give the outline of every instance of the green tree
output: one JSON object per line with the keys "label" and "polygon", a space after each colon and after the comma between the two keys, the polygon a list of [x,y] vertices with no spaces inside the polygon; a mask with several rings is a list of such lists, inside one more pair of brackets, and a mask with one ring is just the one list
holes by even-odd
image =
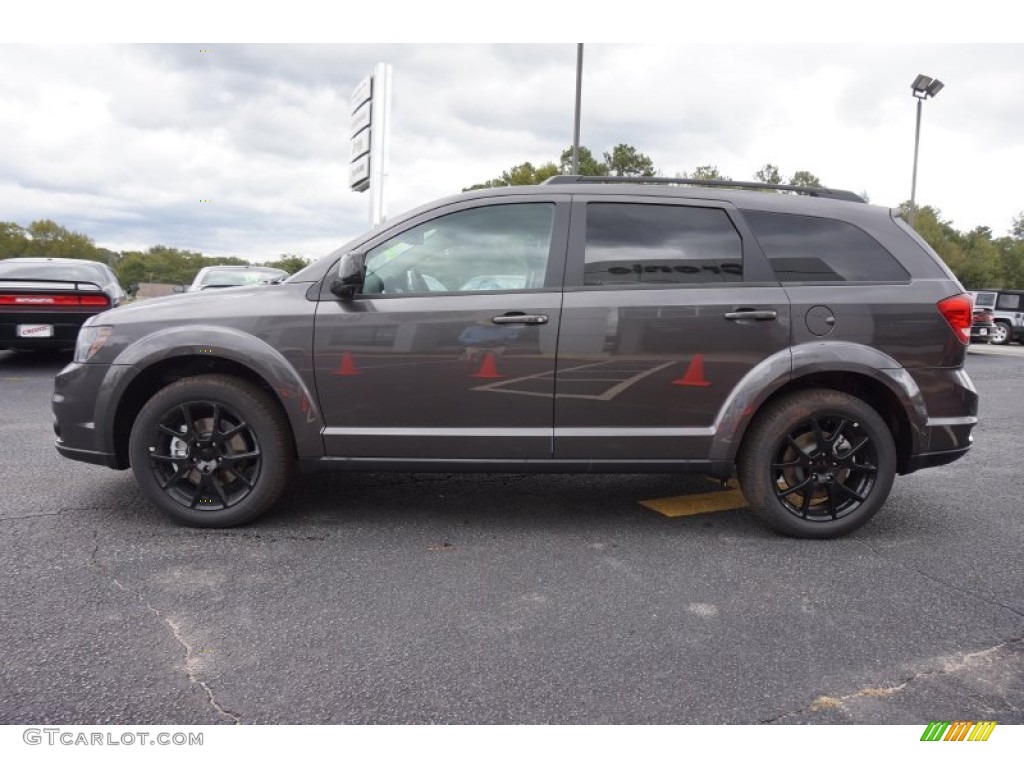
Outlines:
{"label": "green tree", "polygon": [[815,175],[807,171],[796,171],[790,179],[789,184],[799,186],[818,188],[824,187],[819,178]]}
{"label": "green tree", "polygon": [[[581,145],[578,152],[578,175],[587,176],[604,176],[608,175],[609,170],[607,165],[597,160],[589,148]],[[560,156],[558,172],[563,175],[572,175],[572,147],[570,146]]]}
{"label": "green tree", "polygon": [[1024,240],[1024,211],[1023,211],[1013,218],[1012,222],[1011,233],[1012,237],[1018,240]]}
{"label": "green tree", "polygon": [[186,284],[191,282],[200,269],[206,266],[225,265],[248,266],[250,262],[237,257],[207,257],[199,252],[183,250],[161,245],[150,247],[146,252],[123,252],[117,271],[119,281],[123,284],[150,282],[178,284]]}
{"label": "green tree", "polygon": [[732,179],[719,171],[717,165],[698,165],[686,178],[700,179],[702,181],[732,181]]}
{"label": "green tree", "polygon": [[783,178],[778,167],[772,164],[766,164],[759,170],[755,172],[754,177],[760,182],[768,184],[783,184]]}
{"label": "green tree", "polygon": [[553,162],[536,167],[528,161],[515,166],[504,172],[499,177],[483,183],[473,185],[463,189],[464,192],[479,189],[512,186],[539,184],[548,178],[558,174],[558,168]]}
{"label": "green tree", "polygon": [[39,220],[31,223],[25,231],[29,240],[22,255],[37,257],[91,259],[97,261],[97,249],[91,238],[83,234],[71,231],[50,220]]}
{"label": "green tree", "polygon": [[12,258],[26,255],[29,241],[26,230],[14,222],[0,222],[0,259]]}
{"label": "green tree", "polygon": [[653,162],[650,157],[637,151],[632,145],[624,144],[618,144],[609,152],[603,153],[604,160],[610,174],[616,176],[643,176],[647,177],[656,175]]}
{"label": "green tree", "polygon": [[264,266],[281,269],[291,274],[295,273],[309,265],[311,263],[310,259],[301,256],[296,254],[281,254],[280,258],[265,264]]}

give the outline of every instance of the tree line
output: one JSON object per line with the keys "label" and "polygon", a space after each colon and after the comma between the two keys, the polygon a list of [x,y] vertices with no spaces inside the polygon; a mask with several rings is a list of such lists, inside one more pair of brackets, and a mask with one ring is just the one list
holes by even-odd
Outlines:
{"label": "tree line", "polygon": [[[276,267],[293,274],[311,261],[297,254],[281,254],[278,259],[265,263],[251,262],[238,257],[210,257],[198,252],[156,244],[145,251],[114,251],[97,246],[89,236],[69,230],[50,220],[39,220],[23,226],[13,222],[0,222],[0,259],[23,256],[78,258],[104,262],[114,269],[122,285],[147,282],[189,284],[202,267],[218,265],[255,265]],[[960,231],[933,206],[919,206],[915,215],[915,229],[936,251],[967,288],[1024,288],[1024,211],[1013,218],[1009,235],[995,238],[990,227],[980,226],[968,231]],[[579,148],[579,174],[589,176],[624,176],[651,177],[657,173],[652,159],[631,145],[620,143],[598,157],[584,145]],[[557,159],[536,165],[528,161],[518,164],[487,181],[469,186],[465,190],[540,183],[554,175],[571,173],[572,151],[569,147]],[[764,183],[817,187],[825,186],[811,171],[799,170],[785,176],[776,165],[769,163],[754,171],[753,178]],[[733,181],[715,166],[709,164],[673,174],[678,178]],[[910,202],[900,205],[901,215],[906,218]]]}
{"label": "tree line", "polygon": [[292,274],[310,263],[310,259],[294,254],[282,254],[276,260],[268,262],[253,262],[237,257],[210,257],[199,252],[159,245],[153,246],[145,251],[115,251],[97,246],[89,236],[68,229],[50,220],[38,220],[23,227],[13,222],[0,222],[0,259],[23,257],[76,258],[105,263],[114,270],[122,286],[147,282],[178,284],[189,284],[202,267],[221,265],[248,266],[267,266],[282,269]]}

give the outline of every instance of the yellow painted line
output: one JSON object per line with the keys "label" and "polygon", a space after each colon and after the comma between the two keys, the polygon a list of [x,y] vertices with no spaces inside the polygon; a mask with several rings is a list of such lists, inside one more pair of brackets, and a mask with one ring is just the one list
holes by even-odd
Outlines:
{"label": "yellow painted line", "polygon": [[671,518],[740,509],[747,507],[748,503],[740,490],[734,489],[707,493],[670,497],[638,502],[642,505],[667,517]]}

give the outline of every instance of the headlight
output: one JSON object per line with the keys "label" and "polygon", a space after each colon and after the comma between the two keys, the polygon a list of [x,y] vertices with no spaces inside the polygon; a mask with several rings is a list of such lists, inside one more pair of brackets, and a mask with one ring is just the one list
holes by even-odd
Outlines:
{"label": "headlight", "polygon": [[74,357],[74,363],[85,363],[100,350],[112,333],[112,327],[100,325],[86,325],[80,329],[77,339]]}

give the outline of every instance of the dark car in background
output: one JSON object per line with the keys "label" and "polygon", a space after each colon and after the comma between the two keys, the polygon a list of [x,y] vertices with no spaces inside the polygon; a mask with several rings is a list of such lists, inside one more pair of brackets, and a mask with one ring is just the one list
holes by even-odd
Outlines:
{"label": "dark car in background", "polygon": [[227,266],[212,266],[202,268],[184,292],[195,292],[213,289],[247,286],[279,282],[288,277],[288,273],[280,269],[265,267]]}
{"label": "dark car in background", "polygon": [[866,523],[884,505],[896,476],[955,461],[969,450],[977,419],[978,395],[964,368],[973,301],[937,254],[891,209],[867,204],[849,191],[779,185],[665,179],[555,177],[542,185],[476,190],[432,203],[385,222],[281,283],[155,299],[111,311],[83,327],[74,361],[57,375],[53,400],[58,452],[68,458],[132,471],[147,499],[175,521],[193,526],[222,527],[250,522],[281,498],[293,469],[358,471],[625,472],[690,473],[738,479],[751,510],[768,525],[790,536],[825,538],[846,534]]}
{"label": "dark car in background", "polygon": [[992,308],[976,305],[973,310],[972,316],[971,335],[971,343],[989,343],[992,338],[996,335],[997,327],[994,318],[994,314]]}
{"label": "dark car in background", "polygon": [[11,258],[0,261],[0,349],[32,350],[41,349],[69,349],[74,347],[78,332],[85,321],[97,314],[121,304],[128,297],[112,270],[103,263],[85,260],[58,258]]}

